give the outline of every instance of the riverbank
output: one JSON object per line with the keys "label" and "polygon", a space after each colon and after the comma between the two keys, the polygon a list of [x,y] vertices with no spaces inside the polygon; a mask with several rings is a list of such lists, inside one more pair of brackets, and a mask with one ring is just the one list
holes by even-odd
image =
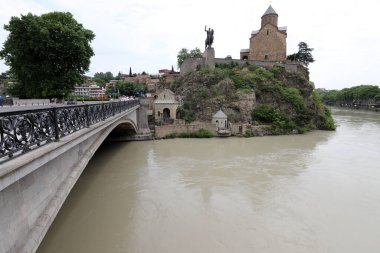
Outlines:
{"label": "riverbank", "polygon": [[[210,123],[204,123],[198,122],[196,123],[184,124],[172,125],[168,125],[156,126],[154,131],[155,139],[185,138],[191,138],[193,137],[198,138],[221,137],[258,137],[274,135],[279,135],[272,132],[272,126],[268,124],[264,125],[241,124],[231,123],[229,124],[229,128],[225,129],[219,129],[214,125]],[[299,134],[298,130],[293,130],[287,134]],[[197,134],[202,131],[203,133]],[[203,134],[206,132],[208,134]]]}
{"label": "riverbank", "polygon": [[362,110],[369,111],[380,112],[380,105],[370,105],[352,104],[347,104],[333,105],[325,104],[325,105],[330,107],[333,108],[349,109],[352,110]]}

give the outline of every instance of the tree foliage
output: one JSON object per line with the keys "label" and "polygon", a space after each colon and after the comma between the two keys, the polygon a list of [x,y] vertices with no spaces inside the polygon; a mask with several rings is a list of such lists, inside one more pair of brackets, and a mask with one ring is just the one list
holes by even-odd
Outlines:
{"label": "tree foliage", "polygon": [[301,42],[298,44],[299,50],[297,53],[292,54],[287,57],[288,60],[294,61],[298,61],[302,63],[307,66],[315,61],[311,53],[314,49],[308,47],[307,43],[303,42]]}
{"label": "tree foliage", "polygon": [[188,49],[184,48],[183,48],[178,52],[177,59],[177,64],[178,68],[180,68],[182,64],[185,60],[185,59],[189,58],[193,58],[202,57],[202,53],[200,49],[196,47],[196,48],[189,51]]}
{"label": "tree foliage", "polygon": [[359,85],[361,86],[356,86],[348,88],[345,88],[341,90],[320,90],[322,89],[317,90],[323,102],[327,104],[334,104],[343,103],[347,104],[360,103],[373,103],[380,102],[380,87],[373,85]]}
{"label": "tree foliage", "polygon": [[280,109],[270,105],[268,105],[262,104],[264,105],[259,105],[259,106],[252,110],[252,114],[251,114],[253,122],[254,121],[258,121],[264,123],[270,123],[271,125],[271,130],[273,134],[277,135],[281,134],[285,134],[293,130],[294,129],[301,129],[300,127],[296,127],[298,126],[283,112]]}
{"label": "tree foliage", "polygon": [[93,81],[95,81],[98,85],[103,86],[107,83],[114,79],[115,78],[112,73],[108,71],[109,72],[102,73],[104,72],[98,72],[94,74]]}
{"label": "tree foliage", "polygon": [[143,83],[139,83],[122,80],[120,80],[116,82],[114,87],[110,87],[108,91],[108,93],[117,93],[121,95],[132,96],[141,96],[146,93],[146,91],[147,89],[145,84]]}
{"label": "tree foliage", "polygon": [[3,27],[8,31],[9,35],[0,53],[0,57],[5,60],[5,63],[10,66],[10,71],[18,79],[17,88],[20,97],[31,98],[47,98],[56,97],[61,98],[68,94],[72,91],[75,84],[82,82],[82,75],[88,70],[90,63],[90,59],[94,53],[89,43],[96,37],[93,32],[85,28],[73,18],[73,14],[66,12],[52,12],[38,16],[30,13],[19,17],[12,17],[8,24]]}

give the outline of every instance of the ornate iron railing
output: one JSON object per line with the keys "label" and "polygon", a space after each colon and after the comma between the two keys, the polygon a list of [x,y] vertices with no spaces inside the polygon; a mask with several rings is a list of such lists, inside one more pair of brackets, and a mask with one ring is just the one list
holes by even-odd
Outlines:
{"label": "ornate iron railing", "polygon": [[129,101],[125,101],[95,104],[89,104],[73,106],[54,107],[50,108],[30,110],[7,112],[0,113],[0,164],[36,148],[54,141],[58,141],[61,137],[66,136],[81,129],[85,128],[104,120],[133,107],[139,104],[139,100],[133,100]]}

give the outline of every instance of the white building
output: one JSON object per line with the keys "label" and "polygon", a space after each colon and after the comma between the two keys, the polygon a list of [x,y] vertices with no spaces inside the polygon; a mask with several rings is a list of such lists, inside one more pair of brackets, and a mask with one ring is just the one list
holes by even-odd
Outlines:
{"label": "white building", "polygon": [[76,86],[75,88],[74,95],[78,96],[97,97],[101,97],[105,96],[106,91],[105,88],[97,86],[98,85],[92,85],[88,86]]}

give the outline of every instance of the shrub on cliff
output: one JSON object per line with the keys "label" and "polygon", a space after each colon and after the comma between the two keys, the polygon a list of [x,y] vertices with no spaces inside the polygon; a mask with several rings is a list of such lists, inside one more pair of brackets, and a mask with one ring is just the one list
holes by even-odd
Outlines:
{"label": "shrub on cliff", "polygon": [[252,112],[252,121],[257,121],[261,123],[267,123],[271,124],[271,129],[272,133],[276,135],[281,134],[286,134],[294,130],[299,130],[299,127],[284,113],[278,108],[275,107],[270,105],[267,105],[263,104],[265,105],[260,105],[255,108]]}

